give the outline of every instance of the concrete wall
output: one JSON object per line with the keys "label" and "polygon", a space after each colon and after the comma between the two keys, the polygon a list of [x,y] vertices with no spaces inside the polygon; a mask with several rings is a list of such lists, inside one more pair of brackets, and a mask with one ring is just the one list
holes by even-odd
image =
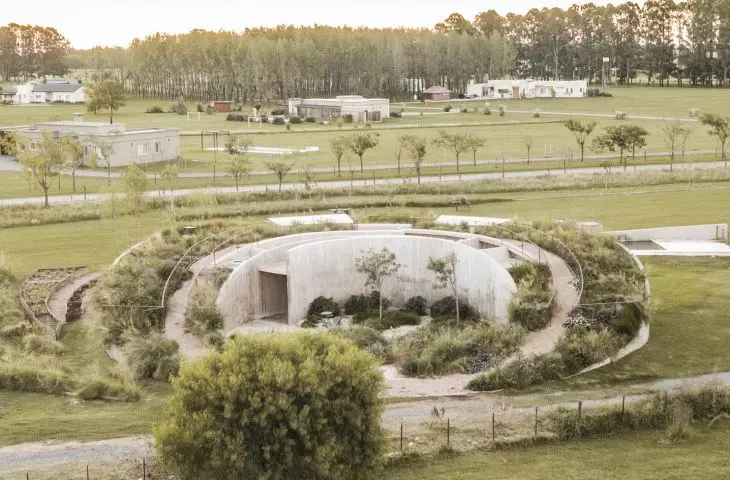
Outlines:
{"label": "concrete wall", "polygon": [[728,224],[709,224],[707,225],[698,225],[628,230],[606,232],[606,234],[615,237],[621,241],[673,240],[706,240],[727,239],[728,233]]}
{"label": "concrete wall", "polygon": [[430,303],[449,294],[448,290],[435,288],[435,275],[426,268],[429,257],[442,257],[453,252],[458,257],[457,274],[460,297],[486,317],[495,322],[502,323],[508,322],[507,306],[516,289],[514,282],[505,268],[479,250],[447,240],[415,236],[385,235],[331,240],[305,244],[288,250],[288,261],[289,323],[295,323],[305,317],[308,304],[315,298],[321,295],[333,298],[342,303],[349,295],[367,292],[363,275],[356,272],[355,263],[363,251],[371,248],[379,250],[384,247],[396,254],[397,260],[402,266],[396,275],[386,280],[383,292],[396,306],[401,306],[412,296],[423,295]]}

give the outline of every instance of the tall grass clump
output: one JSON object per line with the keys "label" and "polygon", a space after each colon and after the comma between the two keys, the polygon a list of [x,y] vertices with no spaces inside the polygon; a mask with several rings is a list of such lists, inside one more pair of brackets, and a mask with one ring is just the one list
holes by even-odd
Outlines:
{"label": "tall grass clump", "polygon": [[166,381],[179,370],[180,363],[179,346],[175,341],[168,338],[161,332],[151,332],[143,336],[139,334],[128,334],[125,344],[123,349],[134,378],[139,379],[153,379]]}
{"label": "tall grass clump", "polygon": [[549,324],[555,307],[554,292],[552,288],[549,268],[545,265],[533,263],[524,263],[511,269],[511,273],[518,288],[517,294],[511,299],[508,309],[510,320],[519,324],[530,331],[538,330]]}
{"label": "tall grass clump", "polygon": [[65,393],[71,389],[73,385],[72,380],[53,357],[28,355],[13,355],[9,358],[5,358],[0,361],[0,389],[18,391],[54,394],[60,394]]}
{"label": "tall grass clump", "polygon": [[453,325],[430,324],[393,341],[391,348],[393,360],[399,371],[405,375],[420,377],[437,376],[452,373],[473,373],[482,371],[518,349],[524,338],[524,330],[517,326],[495,326],[486,321],[481,321],[475,324],[465,324],[461,327]]}
{"label": "tall grass clump", "polygon": [[219,292],[219,288],[213,279],[202,279],[195,287],[188,304],[188,309],[185,315],[185,329],[189,332],[201,336],[214,332],[222,328],[224,323],[224,318],[216,306],[216,302]]}
{"label": "tall grass clump", "polygon": [[341,336],[349,340],[358,347],[373,355],[377,359],[381,361],[385,361],[389,359],[390,350],[388,343],[380,332],[372,328],[360,325],[354,325],[350,327],[332,330],[333,334]]}
{"label": "tall grass clump", "polygon": [[130,402],[135,402],[140,400],[143,392],[142,388],[127,374],[119,373],[104,373],[101,369],[97,368],[82,377],[76,395],[83,400],[108,400]]}

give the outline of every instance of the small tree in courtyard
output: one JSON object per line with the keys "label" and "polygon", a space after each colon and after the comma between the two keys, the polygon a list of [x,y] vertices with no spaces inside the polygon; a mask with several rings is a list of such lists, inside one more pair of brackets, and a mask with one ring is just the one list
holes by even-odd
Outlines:
{"label": "small tree in courtyard", "polygon": [[425,157],[427,144],[427,140],[425,138],[413,135],[406,135],[405,143],[407,151],[413,162],[416,172],[418,185],[421,183],[421,167]]}
{"label": "small tree in courtyard", "polygon": [[281,161],[276,162],[268,162],[265,164],[266,168],[270,170],[277,177],[279,186],[278,191],[282,191],[283,180],[293,167],[293,163],[288,163]]}
{"label": "small tree in courtyard", "polygon": [[178,169],[176,165],[172,164],[167,164],[164,168],[160,175],[161,180],[165,186],[169,189],[171,193],[174,192],[175,187],[179,178]]}
{"label": "small tree in courtyard", "polygon": [[44,206],[49,207],[48,193],[53,177],[57,176],[64,160],[62,147],[56,140],[50,132],[43,132],[41,141],[37,142],[35,150],[31,150],[31,142],[27,139],[19,139],[21,146],[21,150],[19,156],[19,162],[23,167],[26,174],[30,179],[41,187],[44,193]]}
{"label": "small tree in courtyard", "polygon": [[367,134],[354,134],[349,139],[349,149],[359,158],[362,172],[364,171],[363,157],[367,150],[375,148],[378,144],[379,140],[378,134],[365,133]]}
{"label": "small tree in courtyard", "polygon": [[383,284],[386,278],[393,275],[400,269],[401,265],[397,263],[395,254],[384,247],[379,252],[373,249],[363,250],[360,258],[356,259],[356,270],[366,276],[365,286],[375,289],[379,294],[379,318],[382,319],[383,307]]}
{"label": "small tree in courtyard", "polygon": [[109,109],[110,120],[110,124],[113,124],[113,113],[126,104],[126,97],[123,85],[119,82],[112,80],[103,80],[87,89],[87,109],[95,113],[101,109]]}
{"label": "small tree in courtyard", "polygon": [[523,143],[526,149],[527,153],[527,163],[529,166],[531,158],[530,156],[531,152],[531,151],[534,141],[534,137],[531,135],[527,135],[523,137]]}
{"label": "small tree in courtyard", "polygon": [[427,269],[435,273],[436,279],[436,286],[439,288],[445,288],[449,289],[455,301],[456,319],[457,323],[460,322],[457,278],[456,269],[458,261],[455,253],[452,253],[440,258],[429,257]]}
{"label": "small tree in courtyard", "polygon": [[486,144],[486,138],[473,134],[467,134],[467,142],[468,148],[472,150],[473,154],[473,165],[475,166],[477,165],[476,156],[479,149],[483,148]]}
{"label": "small tree in courtyard", "polygon": [[627,124],[623,125],[611,126],[605,128],[605,133],[595,138],[593,142],[594,149],[599,150],[608,150],[614,152],[618,149],[620,156],[620,160],[626,169],[626,160],[624,156],[624,152],[630,149],[635,152],[636,147],[640,147],[646,145],[645,137],[649,134],[644,128],[637,125]]}
{"label": "small tree in courtyard", "polygon": [[574,134],[576,141],[580,147],[581,155],[581,162],[584,162],[584,157],[585,145],[588,138],[594,130],[597,124],[593,121],[584,123],[571,119],[563,123],[565,127]]}
{"label": "small tree in courtyard", "polygon": [[718,138],[721,148],[721,159],[726,162],[726,151],[725,151],[727,139],[730,134],[730,118],[712,114],[702,114],[700,118],[701,123],[710,127],[709,134]]}
{"label": "small tree in courtyard", "polygon": [[75,138],[71,136],[67,136],[62,139],[62,148],[69,158],[69,163],[72,169],[72,192],[76,193],[76,169],[81,166],[84,158],[84,146]]}
{"label": "small tree in courtyard", "polygon": [[213,352],[198,360],[184,363],[177,377],[172,380],[173,395],[166,409],[164,420],[154,429],[155,447],[163,464],[179,479],[253,479],[264,478],[272,480],[307,479],[333,480],[342,479],[360,480],[369,477],[382,459],[385,441],[381,420],[384,382],[375,359],[339,335],[301,332],[274,335],[243,335],[230,340],[223,352]]}
{"label": "small tree in courtyard", "polygon": [[662,127],[662,132],[666,146],[670,149],[670,171],[673,170],[673,166],[675,159],[675,155],[676,149],[684,144],[691,133],[691,129],[683,126],[679,121],[676,121],[671,123],[667,122]]}

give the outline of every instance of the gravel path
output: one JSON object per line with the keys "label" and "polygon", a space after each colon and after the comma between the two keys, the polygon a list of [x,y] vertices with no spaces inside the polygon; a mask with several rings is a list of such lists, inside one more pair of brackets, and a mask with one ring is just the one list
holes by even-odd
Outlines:
{"label": "gravel path", "polygon": [[216,267],[217,263],[216,259],[222,258],[227,254],[236,250],[238,246],[231,246],[202,258],[193,264],[189,269],[193,274],[192,278],[184,282],[178,290],[170,297],[165,322],[165,334],[179,344],[182,357],[186,359],[191,359],[199,357],[205,354],[207,350],[201,339],[195,335],[185,332],[184,325],[189,298],[193,287],[198,278]]}
{"label": "gravel path", "polygon": [[84,285],[98,278],[100,274],[99,272],[90,272],[80,276],[61,288],[55,291],[49,298],[48,305],[50,312],[56,319],[62,319],[62,323],[65,322],[67,311],[68,302],[76,291]]}

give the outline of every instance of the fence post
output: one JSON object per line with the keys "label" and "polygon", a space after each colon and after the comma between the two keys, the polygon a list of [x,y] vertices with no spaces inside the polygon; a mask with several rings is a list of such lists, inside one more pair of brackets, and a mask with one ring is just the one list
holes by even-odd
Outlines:
{"label": "fence post", "polygon": [[142,460],[143,472],[143,479],[146,479],[146,461],[144,456]]}
{"label": "fence post", "polygon": [[622,402],[621,413],[622,417],[624,416],[625,412],[625,394],[622,398]]}
{"label": "fence post", "polygon": [[495,442],[495,414],[493,411],[492,416],[492,443],[494,446]]}
{"label": "fence post", "polygon": [[403,451],[403,423],[401,423],[400,428],[400,448],[401,454]]}
{"label": "fence post", "polygon": [[447,418],[447,448],[450,444],[450,419]]}
{"label": "fence post", "polygon": [[86,480],[89,480],[89,467],[87,463],[86,468]]}
{"label": "fence post", "polygon": [[535,410],[535,415],[534,432],[534,436],[537,437],[538,429],[538,408],[536,405]]}
{"label": "fence post", "polygon": [[582,420],[581,419],[582,413],[582,401],[579,401],[578,404],[578,421]]}
{"label": "fence post", "polygon": [[666,415],[668,406],[668,392],[669,391],[665,390],[664,395],[664,403],[663,407],[664,415]]}

